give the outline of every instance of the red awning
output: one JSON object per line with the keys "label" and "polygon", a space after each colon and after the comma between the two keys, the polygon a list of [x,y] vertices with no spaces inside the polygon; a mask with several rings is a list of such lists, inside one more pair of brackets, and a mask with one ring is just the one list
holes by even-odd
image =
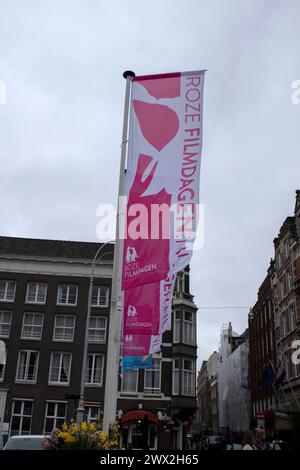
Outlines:
{"label": "red awning", "polygon": [[158,425],[159,424],[157,416],[155,413],[145,410],[133,410],[126,412],[124,412],[121,418],[121,423],[123,424],[129,421],[134,421],[143,420],[146,415],[148,419],[148,420]]}

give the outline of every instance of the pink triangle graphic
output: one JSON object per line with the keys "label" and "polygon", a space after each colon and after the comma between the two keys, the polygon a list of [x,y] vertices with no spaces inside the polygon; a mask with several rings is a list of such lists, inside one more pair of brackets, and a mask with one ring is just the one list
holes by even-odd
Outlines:
{"label": "pink triangle graphic", "polygon": [[160,152],[176,135],[179,128],[179,120],[176,112],[169,108],[168,106],[156,104],[152,104],[134,99],[133,103],[134,109],[140,125],[142,134],[149,143]]}

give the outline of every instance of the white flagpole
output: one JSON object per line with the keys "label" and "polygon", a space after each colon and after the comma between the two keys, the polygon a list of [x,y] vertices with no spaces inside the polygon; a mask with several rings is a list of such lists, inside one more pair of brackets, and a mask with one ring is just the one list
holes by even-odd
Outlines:
{"label": "white flagpole", "polygon": [[116,224],[116,238],[114,256],[112,285],[111,298],[111,304],[109,320],[108,345],[106,359],[106,371],[105,388],[104,405],[103,428],[105,433],[109,433],[109,425],[116,420],[117,395],[118,391],[119,361],[120,350],[121,320],[119,304],[121,291],[120,287],[122,262],[121,255],[119,231],[120,197],[124,196],[124,185],[125,167],[127,146],[128,124],[130,96],[130,92],[132,79],[135,75],[134,72],[127,71],[122,75],[126,80],[125,102],[124,107],[123,129],[121,151],[120,172]]}

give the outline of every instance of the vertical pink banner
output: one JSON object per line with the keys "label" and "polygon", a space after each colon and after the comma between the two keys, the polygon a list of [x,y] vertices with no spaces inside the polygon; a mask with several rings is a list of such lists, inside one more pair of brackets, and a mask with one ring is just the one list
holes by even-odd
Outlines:
{"label": "vertical pink banner", "polygon": [[125,291],[124,296],[123,335],[133,334],[142,335],[155,335],[159,334],[160,324],[160,283],[158,282],[135,287]]}
{"label": "vertical pink banner", "polygon": [[[126,213],[127,217],[126,233],[123,245],[122,288],[125,292],[123,335],[123,355],[143,355],[160,350],[161,334],[171,328],[171,316],[172,298],[176,273],[184,268],[191,260],[193,245],[196,236],[202,140],[202,127],[204,71],[196,71],[152,76],[135,77],[132,84],[128,153],[125,185],[128,201]],[[161,218],[154,218],[158,208],[163,208]],[[138,326],[139,320],[143,325]],[[159,301],[157,296],[159,290]]]}

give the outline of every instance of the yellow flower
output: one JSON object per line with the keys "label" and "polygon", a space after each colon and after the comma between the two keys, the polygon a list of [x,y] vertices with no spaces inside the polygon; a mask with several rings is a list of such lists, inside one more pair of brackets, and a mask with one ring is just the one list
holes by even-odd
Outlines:
{"label": "yellow flower", "polygon": [[70,421],[72,424],[75,422],[74,418],[71,418]]}
{"label": "yellow flower", "polygon": [[76,438],[75,440],[75,437],[69,434],[68,433],[65,437],[64,441],[67,443],[71,443],[75,442]]}
{"label": "yellow flower", "polygon": [[68,439],[69,435],[69,433],[67,432],[61,432],[63,431],[59,432],[58,437],[64,440],[65,441]]}
{"label": "yellow flower", "polygon": [[71,428],[71,434],[75,434],[78,432],[78,428],[79,429],[77,424],[73,424]]}
{"label": "yellow flower", "polygon": [[85,432],[87,431],[88,427],[87,421],[86,423],[85,421],[81,423],[81,430]]}
{"label": "yellow flower", "polygon": [[89,426],[89,430],[92,432],[94,432],[96,429],[96,427],[94,423],[91,423]]}
{"label": "yellow flower", "polygon": [[65,421],[62,427],[62,430],[65,431],[67,431],[68,430],[68,426]]}

